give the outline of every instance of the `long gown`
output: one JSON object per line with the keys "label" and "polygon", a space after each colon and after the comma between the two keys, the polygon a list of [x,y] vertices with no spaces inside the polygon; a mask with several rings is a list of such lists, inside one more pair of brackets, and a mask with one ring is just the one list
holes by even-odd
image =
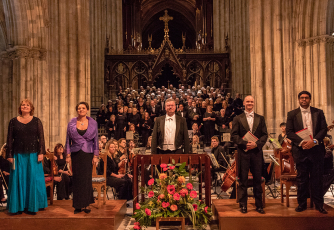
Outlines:
{"label": "long gown", "polygon": [[[207,145],[211,143],[211,137],[214,136],[215,126],[215,121],[209,120],[205,121],[203,121],[204,131],[204,138],[205,142]],[[206,112],[203,117],[203,118],[207,118],[210,117],[214,118],[216,117],[215,113],[210,113]]]}
{"label": "long gown", "polygon": [[127,127],[127,120],[126,116],[122,114],[118,114],[116,117],[116,126],[115,135],[115,139],[118,140],[121,138],[125,138],[126,136],[126,132],[124,130],[125,127]]}

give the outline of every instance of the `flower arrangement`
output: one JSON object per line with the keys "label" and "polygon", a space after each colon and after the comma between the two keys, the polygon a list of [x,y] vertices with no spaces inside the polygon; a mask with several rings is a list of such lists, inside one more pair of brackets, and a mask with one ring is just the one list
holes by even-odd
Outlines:
{"label": "flower arrangement", "polygon": [[201,229],[205,228],[211,219],[212,214],[211,209],[204,204],[204,202],[197,199],[197,193],[194,189],[192,178],[189,178],[189,183],[186,183],[185,176],[190,175],[186,172],[185,167],[186,163],[178,164],[177,165],[173,159],[172,164],[160,164],[161,174],[157,169],[158,178],[154,179],[153,178],[148,181],[148,186],[144,187],[141,187],[141,193],[148,197],[143,203],[136,203],[136,209],[133,216],[136,221],[133,229],[141,229],[151,225],[156,218],[161,217],[184,217],[190,219],[194,227]]}

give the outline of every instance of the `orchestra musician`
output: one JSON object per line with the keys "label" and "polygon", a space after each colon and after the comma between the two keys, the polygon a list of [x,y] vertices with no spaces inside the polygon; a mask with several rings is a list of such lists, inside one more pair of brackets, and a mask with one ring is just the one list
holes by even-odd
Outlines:
{"label": "orchestra musician", "polygon": [[[288,111],[286,128],[287,132],[287,136],[292,142],[292,154],[296,164],[297,174],[297,183],[298,187],[297,194],[298,207],[296,208],[296,212],[301,212],[307,209],[307,199],[309,188],[311,189],[311,195],[316,208],[320,213],[327,214],[327,212],[323,207],[324,202],[323,193],[323,174],[325,150],[323,140],[327,133],[327,123],[323,111],[319,109],[310,106],[311,98],[311,94],[307,91],[303,91],[298,94],[298,99],[300,107],[289,112]],[[295,133],[306,128],[309,130],[313,140],[304,140]]]}
{"label": "orchestra musician", "polygon": [[[261,214],[265,213],[263,209],[262,198],[262,192],[261,181],[263,161],[263,153],[262,148],[267,141],[268,135],[264,117],[254,112],[254,97],[250,96],[246,96],[243,103],[245,107],[245,112],[237,116],[233,120],[231,138],[235,144],[237,144],[239,171],[239,175],[238,197],[241,213],[247,213],[247,203],[248,173],[250,169],[253,176],[253,189],[255,200],[256,211]],[[243,140],[243,138],[248,131],[258,138],[257,142]]]}
{"label": "orchestra musician", "polygon": [[175,100],[171,98],[166,100],[165,106],[166,110],[166,115],[158,117],[155,122],[152,137],[152,154],[183,154],[182,148],[184,148],[184,153],[188,154],[190,151],[190,143],[189,139],[186,119],[175,114],[176,107]]}
{"label": "orchestra musician", "polygon": [[89,106],[87,102],[81,102],[76,105],[76,109],[78,116],[74,118],[72,118],[68,125],[65,149],[66,154],[71,156],[73,177],[72,176],[73,198],[74,215],[83,211],[89,214],[91,210],[87,207],[94,202],[92,184],[92,163],[98,163],[99,154],[98,133],[98,126],[96,121],[92,118],[87,116]]}
{"label": "orchestra musician", "polygon": [[287,141],[290,145],[291,144],[291,140],[286,137],[286,123],[284,122],[280,124],[281,132],[282,132],[278,137],[278,141],[280,144],[281,146],[283,142],[283,141]]}

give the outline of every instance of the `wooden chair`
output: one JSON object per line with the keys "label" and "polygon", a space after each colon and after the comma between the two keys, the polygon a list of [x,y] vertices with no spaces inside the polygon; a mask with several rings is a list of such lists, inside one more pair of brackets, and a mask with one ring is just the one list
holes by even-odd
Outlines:
{"label": "wooden chair", "polygon": [[[50,197],[48,197],[48,200],[50,200],[50,205],[53,205],[54,187],[54,174],[53,167],[52,167],[54,163],[54,154],[48,150],[47,149],[45,156],[44,154],[44,158],[46,158],[50,160],[50,173],[48,174],[44,174],[45,176],[45,182],[46,188],[49,187],[50,187]],[[44,164],[44,160],[43,158],[43,162]]]}
{"label": "wooden chair", "polygon": [[[265,206],[265,196],[266,198],[265,191],[265,181],[264,177],[261,177],[262,196],[262,201],[263,209]],[[238,193],[239,177],[238,179],[239,171],[238,165],[240,165],[237,163],[236,170],[236,174],[237,176],[235,185],[236,193],[236,202],[239,203],[238,197]],[[248,187],[252,187],[253,185],[253,177],[250,171],[249,170],[248,177]],[[238,162],[239,158],[238,157],[238,153],[239,152],[235,151],[235,161]]]}
{"label": "wooden chair", "polygon": [[[133,163],[133,186],[133,193],[134,200],[133,211],[135,212],[136,204],[139,200],[139,186],[145,187],[145,169],[150,165],[151,174],[152,178],[155,169],[153,169],[163,163],[168,164],[172,163],[173,158],[176,163],[181,163],[186,162],[186,166],[190,165],[189,170],[189,176],[193,175],[192,174],[192,165],[198,165],[199,172],[202,172],[202,168],[205,167],[205,180],[204,178],[205,186],[205,202],[208,207],[211,207],[211,171],[210,169],[211,161],[208,155],[204,154],[163,154],[145,155],[141,155],[137,154],[134,158]],[[199,179],[199,200],[203,200],[202,188],[202,184],[203,180],[202,174],[200,174]],[[141,172],[141,184],[138,183],[139,168]],[[141,194],[141,201],[145,200],[144,194]]]}
{"label": "wooden chair", "polygon": [[[286,196],[285,194],[286,200],[286,206],[289,207],[289,198],[290,194],[289,193],[291,186],[295,186],[297,184],[296,177],[296,172],[294,169],[294,161],[290,151],[285,153],[286,152],[279,151],[279,159],[281,176],[279,177],[280,181],[281,202],[282,203],[284,203],[283,184],[286,188]],[[290,170],[288,171],[285,170],[284,167],[286,163],[287,160],[286,160],[288,157],[290,165]]]}
{"label": "wooden chair", "polygon": [[104,170],[103,175],[97,175],[96,169],[96,165],[94,164],[93,163],[92,176],[92,187],[96,189],[98,193],[97,200],[97,205],[99,209],[101,206],[100,200],[102,199],[101,195],[101,191],[103,187],[103,203],[105,206],[106,202],[106,192],[107,188],[106,183],[106,177],[107,159],[107,154],[103,153],[105,154],[100,153],[100,159],[102,159],[104,163]]}

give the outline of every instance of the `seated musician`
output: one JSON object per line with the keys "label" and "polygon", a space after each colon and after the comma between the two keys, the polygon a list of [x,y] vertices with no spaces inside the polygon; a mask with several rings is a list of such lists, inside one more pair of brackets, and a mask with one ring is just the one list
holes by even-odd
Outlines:
{"label": "seated musician", "polygon": [[[115,161],[116,155],[116,150],[115,145],[113,141],[108,141],[106,146],[107,162],[107,167],[106,171],[107,175],[107,186],[113,187],[115,188],[117,193],[118,193],[118,198],[124,200],[124,199],[129,200],[133,199],[132,188],[131,175],[128,176],[124,174],[120,174],[118,173],[119,169],[118,165]],[[104,170],[104,164],[102,158],[101,161],[100,174],[103,174]]]}
{"label": "seated musician", "polygon": [[129,127],[129,131],[133,131],[133,137],[134,143],[138,143],[139,139],[139,134],[136,130],[135,125],[131,123]]}
{"label": "seated musician", "polygon": [[217,136],[213,136],[212,138],[211,136],[211,152],[214,156],[215,157],[217,162],[218,162],[218,167],[215,167],[212,163],[211,166],[211,174],[212,180],[218,179],[217,178],[217,176],[215,172],[225,172],[229,165],[229,158],[226,153],[223,147],[219,145],[219,139]]}
{"label": "seated musician", "polygon": [[283,141],[287,141],[290,145],[291,141],[291,140],[286,137],[286,123],[284,122],[280,124],[281,131],[282,133],[278,136],[278,140],[281,145],[283,144]]}
{"label": "seated musician", "polygon": [[118,149],[117,153],[114,158],[115,162],[120,170],[120,168],[124,169],[126,166],[128,162],[127,158],[126,145],[126,139],[124,138],[120,138],[118,142]]}
{"label": "seated musician", "polygon": [[192,152],[193,154],[197,154],[198,153],[198,149],[200,149],[199,138],[199,136],[197,135],[193,135],[192,142]]}
{"label": "seated musician", "polygon": [[6,192],[7,195],[8,193],[8,189],[10,170],[10,163],[5,158],[6,154],[6,150],[3,145],[3,147],[0,152],[0,170],[2,174],[0,174],[0,203],[6,203],[7,201],[7,200],[4,195],[3,186],[1,185],[4,185]]}
{"label": "seated musician", "polygon": [[63,145],[59,143],[55,145],[54,151],[55,161],[58,166],[58,175],[53,175],[61,177],[61,181],[60,181],[56,183],[57,187],[57,200],[61,200],[65,199],[68,200],[71,193],[71,179],[72,173],[69,167],[68,167],[70,163],[71,159],[70,157],[65,155]]}
{"label": "seated musician", "polygon": [[146,149],[151,149],[152,136],[149,136],[148,139],[146,147]]}
{"label": "seated musician", "polygon": [[201,136],[201,132],[199,130],[198,124],[197,123],[193,123],[192,128],[192,132],[193,130],[192,134],[193,136],[196,135],[200,138]]}
{"label": "seated musician", "polygon": [[334,145],[330,145],[330,139],[327,137],[325,137],[323,141],[324,141],[324,143],[326,151],[324,161],[324,175],[331,173],[332,173],[333,169],[333,151]]}
{"label": "seated musician", "polygon": [[[52,172],[50,171],[53,170],[53,166],[51,164],[51,160],[46,157],[45,156],[42,162],[44,174],[45,176],[50,176],[48,175]],[[62,178],[59,176],[55,176],[55,174],[53,180],[56,182],[61,182]],[[47,187],[46,189],[47,193],[47,197],[50,197],[50,187]],[[44,177],[46,178],[48,177]]]}

